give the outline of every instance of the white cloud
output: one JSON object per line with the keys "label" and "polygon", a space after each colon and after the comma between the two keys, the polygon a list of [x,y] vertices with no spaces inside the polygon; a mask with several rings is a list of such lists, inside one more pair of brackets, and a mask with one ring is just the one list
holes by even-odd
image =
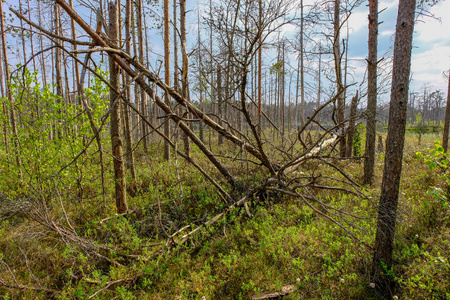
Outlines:
{"label": "white cloud", "polygon": [[391,36],[396,32],[393,30],[385,30],[383,31],[382,31],[378,34],[381,36]]}
{"label": "white cloud", "polygon": [[436,5],[429,9],[430,13],[441,20],[441,21],[428,17],[420,17],[419,20],[415,26],[416,36],[414,37],[421,41],[426,42],[439,42],[449,35],[450,31],[450,20],[448,17],[448,12],[450,12],[450,1],[441,1]]}
{"label": "white cloud", "polygon": [[418,53],[413,53],[411,69],[413,76],[413,88],[417,90],[424,84],[428,83],[435,89],[440,89],[445,92],[447,89],[447,81],[442,75],[450,66],[450,45],[448,46],[438,46],[426,51]]}
{"label": "white cloud", "polygon": [[368,11],[360,11],[352,13],[349,19],[349,23],[354,32],[356,32],[360,30],[368,27]]}
{"label": "white cloud", "polygon": [[[368,25],[368,19],[369,9],[364,1],[352,14],[349,19],[349,23],[351,27],[356,32],[362,29],[367,31]],[[384,21],[383,19],[385,16],[387,10],[395,9],[396,11],[398,5],[398,1],[394,0],[384,1],[378,3],[379,11],[383,11],[379,17],[380,21]]]}
{"label": "white cloud", "polygon": [[284,25],[280,28],[281,34],[281,36],[285,36],[286,35],[290,37],[291,37],[296,34],[299,30],[296,25],[289,23]]}
{"label": "white cloud", "polygon": [[[415,25],[415,30],[413,44],[414,44],[411,69],[413,80],[411,87],[412,90],[419,90],[423,85],[427,83],[434,89],[440,89],[446,93],[448,81],[442,77],[442,73],[448,71],[450,67],[450,18],[446,15],[450,10],[450,1],[441,1],[436,5],[427,10],[436,17],[441,18],[441,22],[432,18],[426,17],[420,17],[418,22]],[[379,10],[384,10],[380,15],[380,21],[384,22],[379,26],[379,41],[378,50],[380,55],[393,44],[394,39],[389,38],[394,36],[397,13],[398,1],[387,0],[379,3]],[[350,19],[350,25],[356,30],[360,29],[358,36],[360,38],[367,35],[367,18],[368,8],[361,5],[355,13]],[[365,67],[363,63],[352,63],[357,78],[361,78]],[[349,46],[357,47],[364,47],[363,50],[367,52],[367,44],[356,41]],[[354,52],[361,56],[361,52]]]}
{"label": "white cloud", "polygon": [[392,1],[380,1],[378,5],[379,11],[383,10],[387,10],[398,6],[398,1],[392,0],[394,1],[390,0]]}

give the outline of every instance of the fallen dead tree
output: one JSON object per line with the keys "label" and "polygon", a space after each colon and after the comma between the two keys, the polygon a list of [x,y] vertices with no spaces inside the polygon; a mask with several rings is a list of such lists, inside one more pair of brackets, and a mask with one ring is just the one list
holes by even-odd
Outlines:
{"label": "fallen dead tree", "polygon": [[[84,43],[89,46],[88,54],[97,51],[104,51],[146,92],[158,107],[162,109],[166,117],[172,119],[183,132],[198,146],[200,150],[232,186],[236,185],[234,177],[228,169],[200,139],[190,127],[186,120],[159,97],[151,86],[146,82],[145,78],[160,88],[180,105],[186,108],[198,119],[233,143],[259,160],[268,170],[270,174],[264,182],[248,190],[243,198],[234,202],[224,211],[204,224],[206,226],[216,223],[222,216],[236,207],[245,206],[255,193],[265,190],[273,190],[306,200],[304,197],[311,197],[308,188],[319,187],[317,183],[318,178],[313,175],[305,175],[296,171],[302,163],[315,159],[325,160],[322,154],[327,148],[333,149],[342,137],[334,133],[345,125],[345,122],[337,125],[327,131],[308,147],[302,142],[301,134],[310,123],[314,122],[315,117],[319,112],[330,104],[335,102],[339,94],[336,95],[320,107],[315,112],[298,132],[298,141],[303,147],[303,151],[285,161],[278,161],[269,158],[263,146],[263,142],[257,131],[246,105],[245,99],[249,97],[245,90],[247,82],[246,77],[249,60],[255,50],[257,41],[262,33],[262,28],[248,44],[249,50],[242,57],[244,67],[240,73],[241,79],[235,81],[239,83],[242,111],[248,124],[252,130],[253,139],[241,139],[213,120],[207,114],[187,100],[173,88],[167,85],[155,74],[150,71],[134,58],[113,44],[106,35],[93,29],[63,0],[55,0],[66,12],[92,39],[93,43]],[[192,164],[211,182],[215,185],[227,202],[232,202],[231,198],[219,184],[189,157],[184,155],[181,151],[176,151],[187,161]],[[160,133],[129,101],[125,101],[151,129],[170,142],[169,138]],[[355,182],[351,181],[348,176],[344,175],[344,179],[348,181],[352,191],[339,187],[340,191],[362,195]],[[199,227],[182,236],[180,243],[182,243],[202,227]],[[32,25],[36,25],[16,11],[13,11],[18,17]],[[178,230],[173,237],[178,235],[187,228],[183,230]],[[52,34],[53,38],[63,38]],[[82,44],[72,40],[67,42]],[[321,186],[325,188],[332,189],[332,187]],[[94,44],[98,48],[91,48]],[[305,190],[299,192],[300,187]],[[280,149],[283,153],[288,153]],[[255,146],[252,141],[256,142]]]}
{"label": "fallen dead tree", "polygon": [[[173,233],[168,232],[165,244],[158,244],[157,254],[184,244],[206,228],[216,225],[228,215],[239,208],[243,208],[248,216],[252,216],[248,201],[258,201],[258,195],[265,193],[277,193],[300,200],[317,214],[324,217],[338,226],[352,237],[358,239],[351,231],[352,224],[345,218],[360,218],[349,213],[344,208],[332,206],[317,196],[316,189],[327,190],[364,197],[358,184],[332,161],[335,153],[334,149],[342,137],[336,134],[347,122],[339,124],[327,130],[314,141],[307,145],[302,140],[301,134],[320,111],[337,100],[338,94],[322,105],[299,131],[293,134],[299,137],[287,147],[271,145],[259,135],[257,125],[253,123],[251,113],[247,108],[246,75],[248,64],[244,68],[239,81],[240,101],[240,108],[253,135],[252,137],[239,137],[215,121],[206,113],[183,97],[173,88],[167,85],[155,74],[151,72],[127,53],[112,44],[106,35],[93,29],[63,0],[55,0],[72,17],[95,42],[87,46],[97,45],[99,47],[88,49],[86,53],[97,51],[104,51],[145,91],[164,114],[161,118],[170,119],[193,141],[208,160],[222,175],[231,187],[236,187],[236,180],[229,167],[213,153],[189,126],[189,121],[173,107],[158,96],[154,88],[147,81],[154,83],[180,105],[188,109],[196,119],[202,122],[234,144],[239,149],[248,153],[258,160],[268,173],[265,178],[239,195],[238,193],[228,193],[221,183],[203,168],[191,157],[178,150],[176,152],[199,171],[203,177],[213,184],[227,206],[201,224],[182,226],[172,229]],[[87,238],[81,237],[71,226],[58,224],[45,217],[40,219],[40,223],[57,236],[68,245],[77,246],[81,251],[107,262],[112,265],[124,266],[104,254],[116,250],[96,243]],[[128,99],[122,99],[125,104],[129,106],[152,131],[158,134],[176,150],[176,147],[170,136],[165,136]],[[302,165],[310,162],[322,164],[338,173],[339,178],[316,173],[312,170],[301,170]],[[251,51],[246,56],[244,65],[248,63]],[[261,34],[260,31],[255,37],[253,47]],[[268,148],[272,149],[277,155],[269,154]],[[15,12],[17,16],[28,22],[26,18]],[[295,144],[301,144],[300,150],[295,148]],[[116,283],[112,281],[105,289]],[[338,183],[334,187],[330,182]],[[124,93],[116,91],[120,96]]]}

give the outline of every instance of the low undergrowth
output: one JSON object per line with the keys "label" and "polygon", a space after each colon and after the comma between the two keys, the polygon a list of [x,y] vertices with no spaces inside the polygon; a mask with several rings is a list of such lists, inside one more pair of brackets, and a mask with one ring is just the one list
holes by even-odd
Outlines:
{"label": "low undergrowth", "polygon": [[[207,226],[182,245],[174,245],[189,229],[172,236],[180,228],[195,228],[222,211],[230,204],[218,197],[214,188],[195,170],[181,160],[164,163],[152,155],[141,153],[138,179],[129,189],[130,214],[116,215],[110,186],[104,200],[98,178],[83,182],[83,186],[69,185],[72,180],[69,172],[44,191],[30,189],[6,176],[7,166],[2,164],[2,192],[0,199],[0,296],[5,299],[243,299],[278,291],[289,285],[293,290],[282,299],[375,299],[379,297],[371,286],[371,252],[376,228],[376,209],[384,157],[382,153],[377,155],[375,185],[364,190],[367,197],[360,197],[341,191],[313,190],[322,204],[344,209],[358,217],[352,217],[335,210],[334,218],[339,224],[333,223],[302,201],[273,192],[262,194],[248,202],[250,215],[243,209],[234,209],[214,226]],[[430,192],[442,183],[437,170],[431,170],[415,152],[428,153],[433,147],[434,136],[423,136],[421,147],[413,136],[407,138],[400,196],[400,213],[397,230],[394,273],[397,284],[394,294],[401,299],[450,299],[450,261],[450,215],[448,202]],[[267,177],[255,164],[243,163],[234,171],[242,192]],[[360,161],[335,161],[336,165],[345,170],[358,181],[362,167]],[[314,174],[333,175],[323,166],[308,162],[303,168],[317,168]],[[87,163],[89,158],[84,158],[84,174],[94,174],[99,166]],[[112,187],[112,178],[106,176],[106,183]],[[108,175],[112,165],[106,165]],[[199,154],[193,148],[193,157]],[[209,168],[211,175],[217,171]],[[236,200],[240,194],[235,191]]]}

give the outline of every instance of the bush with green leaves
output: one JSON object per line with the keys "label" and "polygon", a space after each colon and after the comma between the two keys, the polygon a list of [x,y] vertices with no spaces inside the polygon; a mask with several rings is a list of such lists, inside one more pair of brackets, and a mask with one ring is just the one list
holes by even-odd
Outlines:
{"label": "bush with green leaves", "polygon": [[449,205],[450,179],[450,159],[447,153],[444,152],[444,149],[441,145],[439,141],[435,141],[435,148],[429,151],[429,153],[424,155],[424,154],[420,152],[416,152],[416,157],[420,159],[423,158],[425,163],[427,164],[431,171],[435,171],[444,185],[445,191],[440,187],[431,187],[427,194],[434,196],[433,197],[442,201],[447,205]]}
{"label": "bush with green leaves", "polygon": [[364,139],[366,128],[366,126],[365,125],[361,123],[356,126],[353,141],[353,150],[354,156],[361,156],[363,152],[363,146],[365,142],[365,137]]}
{"label": "bush with green leaves", "polygon": [[[24,190],[19,188],[19,162],[23,173],[22,185],[40,192],[51,190],[63,180],[69,187],[81,177],[84,156],[75,162],[74,158],[85,150],[87,137],[93,136],[90,125],[83,112],[83,108],[79,104],[79,99],[71,97],[64,99],[54,93],[51,85],[42,86],[37,79],[37,73],[32,73],[25,68],[12,77],[10,88],[12,96],[12,102],[7,98],[0,98],[0,105],[5,106],[6,112],[0,112],[0,123],[6,125],[8,143],[0,143],[0,158],[5,170],[9,170],[8,181],[3,183],[2,190],[14,198],[16,193],[28,193]],[[109,90],[99,79],[94,79],[90,88],[86,89],[87,98],[95,121],[99,127],[108,108],[108,103],[103,100]],[[13,109],[15,114],[17,134],[14,134],[10,113]]]}

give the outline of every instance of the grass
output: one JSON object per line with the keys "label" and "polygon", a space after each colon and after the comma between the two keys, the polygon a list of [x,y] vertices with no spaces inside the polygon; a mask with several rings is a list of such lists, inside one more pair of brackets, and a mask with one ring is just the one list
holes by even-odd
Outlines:
{"label": "grass", "polygon": [[[141,152],[138,161],[138,182],[130,189],[129,206],[135,212],[127,216],[114,216],[115,210],[112,195],[111,165],[107,165],[107,202],[104,208],[98,179],[84,182],[82,201],[74,195],[77,187],[59,188],[66,213],[82,242],[75,243],[63,238],[54,230],[41,225],[37,220],[19,213],[4,219],[0,226],[0,297],[7,299],[88,299],[169,299],[248,299],[259,294],[278,291],[287,284],[295,285],[295,291],[282,299],[375,299],[379,297],[370,286],[370,276],[372,252],[366,245],[373,245],[376,224],[375,211],[370,203],[379,197],[384,157],[382,153],[377,154],[375,184],[365,189],[368,200],[337,192],[317,192],[320,199],[333,206],[343,207],[362,218],[357,219],[340,216],[339,221],[352,221],[352,231],[358,239],[352,238],[340,227],[317,214],[302,201],[273,193],[250,203],[251,218],[242,210],[235,210],[214,226],[198,233],[184,245],[170,249],[163,246],[169,239],[165,236],[184,226],[198,226],[226,207],[209,183],[204,181],[198,172],[182,161],[163,163],[155,145],[148,156]],[[401,188],[399,198],[400,204],[393,269],[397,283],[395,294],[401,299],[450,299],[450,213],[447,202],[429,192],[433,187],[442,184],[437,170],[432,170],[414,154],[419,151],[426,153],[434,147],[434,141],[440,137],[432,135],[423,135],[421,146],[417,145],[417,137],[409,134],[406,140]],[[244,190],[263,179],[265,175],[257,166],[250,163],[240,163],[233,171]],[[68,226],[57,196],[49,192],[46,199],[48,217],[60,226]],[[335,162],[358,180],[362,175],[362,164],[356,161]],[[97,166],[85,163],[85,174],[95,174]],[[95,255],[84,243],[93,242],[93,246],[105,259]],[[216,178],[220,178],[219,174],[206,163],[201,164]],[[332,172],[322,166],[315,166],[318,172]],[[199,159],[199,154],[193,148],[193,158]],[[231,150],[226,146],[220,151],[224,154]],[[95,247],[103,244],[107,249]]]}

